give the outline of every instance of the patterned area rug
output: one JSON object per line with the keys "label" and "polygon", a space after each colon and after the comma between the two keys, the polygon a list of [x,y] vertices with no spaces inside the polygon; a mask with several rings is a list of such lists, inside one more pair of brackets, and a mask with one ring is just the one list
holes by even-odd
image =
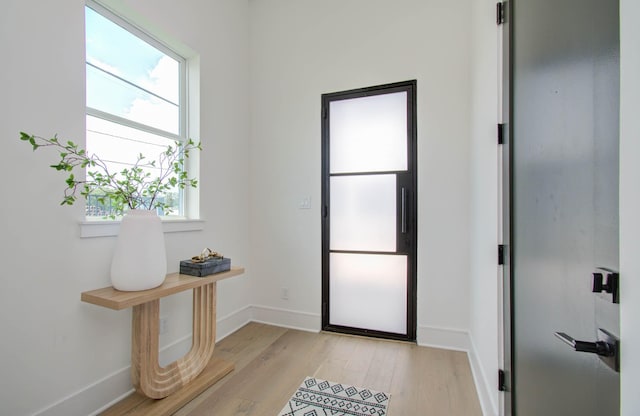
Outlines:
{"label": "patterned area rug", "polygon": [[351,416],[380,416],[387,415],[387,407],[389,400],[389,395],[385,393],[323,380],[310,377],[307,377],[283,409],[278,416],[340,416],[344,415]]}

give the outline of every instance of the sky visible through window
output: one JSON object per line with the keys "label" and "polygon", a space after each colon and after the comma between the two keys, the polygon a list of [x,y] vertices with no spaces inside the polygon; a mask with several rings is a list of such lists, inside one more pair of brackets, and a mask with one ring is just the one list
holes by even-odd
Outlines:
{"label": "sky visible through window", "polygon": [[[86,103],[88,108],[86,149],[88,153],[95,154],[108,163],[111,172],[116,172],[134,163],[138,154],[142,153],[149,158],[154,158],[174,142],[174,138],[180,135],[180,63],[132,33],[86,6],[86,86],[87,90]],[[95,117],[88,109],[97,110],[127,120],[167,132],[166,136],[140,130],[126,121],[119,123]],[[87,216],[101,216],[106,214],[87,202]],[[178,191],[166,197],[176,200],[174,212],[179,208]]]}
{"label": "sky visible through window", "polygon": [[179,134],[179,63],[173,59],[126,30],[87,7],[86,12],[86,47],[87,73],[87,106],[161,129],[175,134]]}

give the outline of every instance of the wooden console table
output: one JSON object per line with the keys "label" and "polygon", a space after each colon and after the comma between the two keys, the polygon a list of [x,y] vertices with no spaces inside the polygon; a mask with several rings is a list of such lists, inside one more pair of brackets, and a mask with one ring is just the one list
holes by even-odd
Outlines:
{"label": "wooden console table", "polygon": [[[156,288],[144,291],[128,292],[119,291],[110,287],[84,292],[80,295],[82,301],[119,311],[133,306],[132,323],[132,360],[131,372],[132,382],[138,393],[152,399],[167,398],[161,401],[176,402],[175,404],[163,403],[163,407],[173,412],[211,385],[219,380],[234,369],[234,364],[220,359],[211,359],[215,345],[216,323],[216,281],[243,274],[245,268],[233,267],[229,271],[202,277],[183,275],[176,273],[168,275],[162,285]],[[193,289],[193,338],[191,350],[183,357],[165,367],[160,367],[158,360],[159,336],[159,299],[189,289]],[[198,377],[195,388],[186,385]]]}

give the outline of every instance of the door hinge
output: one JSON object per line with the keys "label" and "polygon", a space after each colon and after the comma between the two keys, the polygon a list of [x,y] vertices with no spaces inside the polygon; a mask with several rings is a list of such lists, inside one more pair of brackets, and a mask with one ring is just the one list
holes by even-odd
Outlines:
{"label": "door hinge", "polygon": [[502,25],[505,21],[505,2],[498,2],[496,5],[496,21],[497,25]]}
{"label": "door hinge", "polygon": [[498,123],[497,126],[497,136],[498,144],[503,144],[504,142],[504,134],[505,124],[503,123]]}
{"label": "door hinge", "polygon": [[503,265],[505,264],[504,251],[505,246],[503,244],[499,244],[498,247],[498,265]]}
{"label": "door hinge", "polygon": [[328,216],[328,208],[325,204],[323,207],[322,214],[323,218],[327,218]]}
{"label": "door hinge", "polygon": [[322,109],[322,113],[321,115],[322,119],[326,119],[327,117],[327,108],[325,105]]}
{"label": "door hinge", "polygon": [[505,374],[504,370],[500,369],[498,371],[498,390],[501,391],[506,391],[506,385]]}

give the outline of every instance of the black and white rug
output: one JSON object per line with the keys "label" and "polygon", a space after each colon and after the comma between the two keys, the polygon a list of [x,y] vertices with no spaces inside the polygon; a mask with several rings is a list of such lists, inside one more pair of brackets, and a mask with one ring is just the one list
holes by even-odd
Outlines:
{"label": "black and white rug", "polygon": [[307,377],[294,394],[278,416],[340,416],[344,415],[351,416],[386,416],[389,399],[389,394],[364,388],[356,387],[309,377]]}

